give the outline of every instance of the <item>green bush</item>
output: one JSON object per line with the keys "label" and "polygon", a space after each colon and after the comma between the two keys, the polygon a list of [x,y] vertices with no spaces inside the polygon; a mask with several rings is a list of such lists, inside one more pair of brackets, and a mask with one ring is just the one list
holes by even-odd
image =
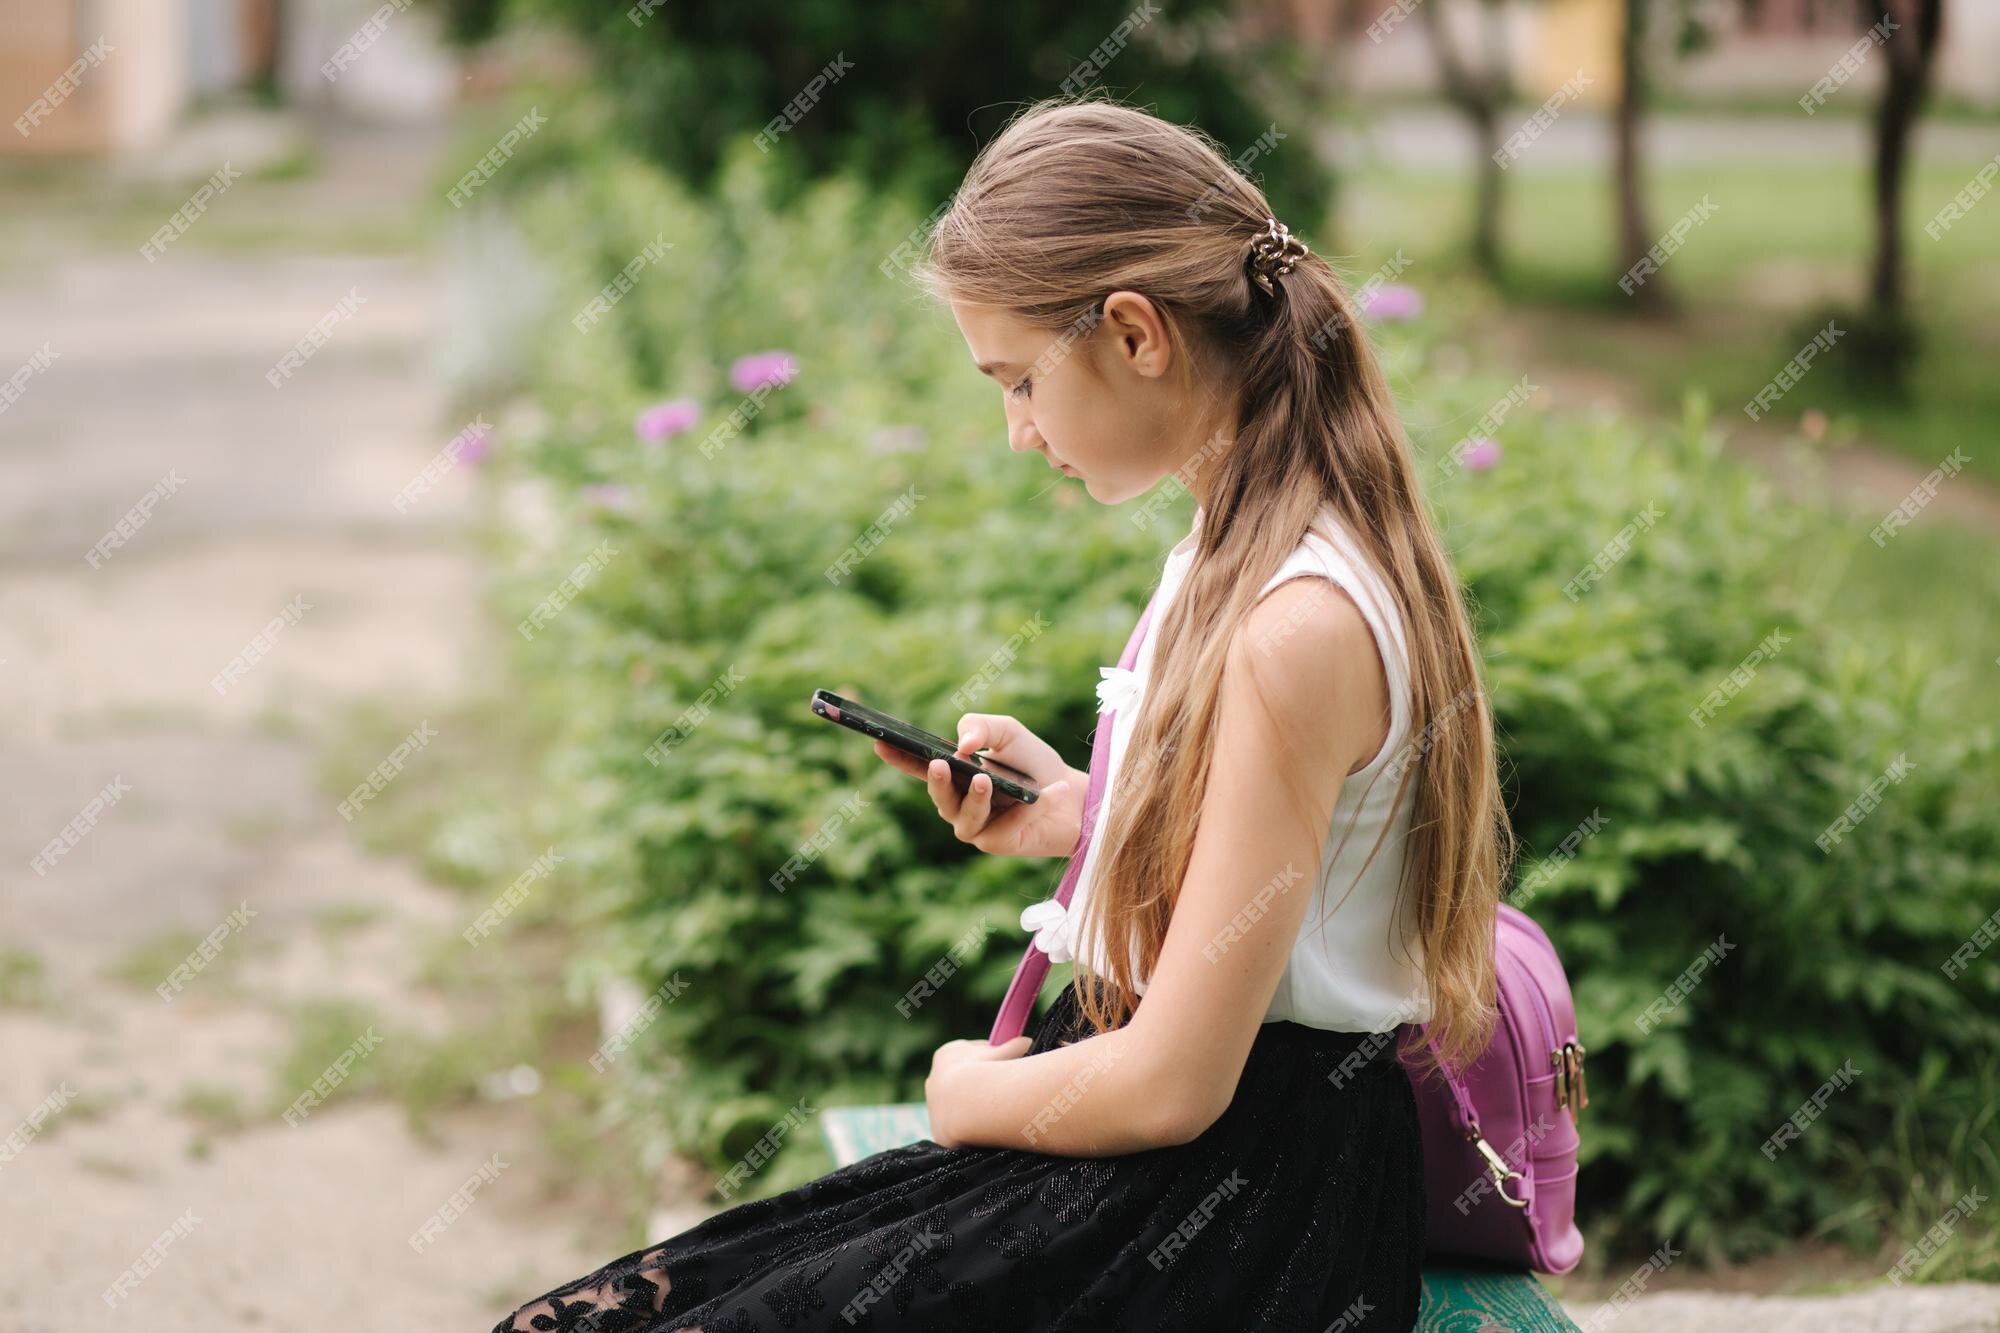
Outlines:
{"label": "green bush", "polygon": [[[1017,714],[1080,765],[1087,755],[1096,670],[1122,643],[1192,503],[1102,509],[1005,448],[994,390],[973,371],[951,321],[882,267],[925,210],[833,178],[777,209],[758,155],[740,150],[705,197],[629,162],[549,175],[519,200],[518,216],[565,294],[538,343],[530,402],[501,416],[500,473],[546,493],[547,521],[518,532],[504,587],[520,620],[607,540],[602,566],[520,651],[520,678],[566,705],[549,786],[566,811],[592,941],[575,977],[686,982],[616,1067],[653,1076],[626,1106],[723,1170],[794,1107],[917,1097],[934,1046],[983,1032],[1019,951],[1018,909],[1054,888],[1061,862],[990,859],[955,841],[918,784],[880,765],[863,741],[808,714],[813,687],[853,694],[949,734],[961,709],[951,701],[1015,636],[1019,649],[969,708]],[[1379,334],[1476,616],[1490,675],[1528,910],[1549,929],[1574,982],[1589,1061],[1579,1208],[1594,1254],[1674,1243],[1698,1254],[1743,1256],[1809,1231],[1861,1245],[1923,1230],[1967,1187],[1993,1184],[1997,958],[1947,980],[1939,968],[2000,901],[1995,729],[1937,715],[1925,687],[1944,666],[1916,625],[1845,625],[1827,613],[1841,572],[1813,560],[1875,553],[1862,527],[1779,497],[1722,453],[1697,402],[1680,429],[1516,410],[1494,467],[1449,468],[1459,433],[1505,392],[1438,354],[1438,312]],[[732,358],[776,348],[796,354],[800,373],[709,457],[703,442],[744,396],[725,379]],[[578,334],[568,315],[661,231],[674,244],[596,326]],[[1775,1161],[1759,1145],[1848,1060],[1861,1074]],[[1903,754],[1913,767],[1845,841],[1823,853],[1814,838]],[[634,413],[682,394],[702,405],[694,428],[655,446],[634,439]],[[903,1017],[896,1002],[982,922],[992,931],[935,998]],[[1648,1034],[1639,1017],[1719,937],[1732,946]],[[1781,647],[1703,726],[1689,716],[1775,630]],[[1572,599],[1564,588],[1639,514],[1655,514],[1593,586]],[[801,1132],[755,1188],[778,1189],[824,1165]],[[819,847],[782,891],[772,879],[803,847]],[[844,579],[825,571],[859,543],[871,548]],[[644,752],[670,730],[678,737],[656,766]],[[1594,816],[1598,827],[1567,855],[1563,840]]]}

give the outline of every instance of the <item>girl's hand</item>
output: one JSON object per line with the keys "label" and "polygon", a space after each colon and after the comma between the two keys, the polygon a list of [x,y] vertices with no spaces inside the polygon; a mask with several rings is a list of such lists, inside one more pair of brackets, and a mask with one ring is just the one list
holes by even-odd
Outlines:
{"label": "girl's hand", "polygon": [[1069,855],[1079,838],[1087,774],[1065,764],[1056,751],[1010,715],[966,714],[959,720],[957,754],[962,757],[978,752],[1027,773],[1039,786],[1039,798],[1032,803],[1012,802],[995,815],[991,777],[976,774],[964,796],[956,788],[951,766],[941,759],[925,763],[877,739],[873,746],[878,757],[911,776],[925,780],[941,816],[953,826],[958,838],[989,854],[1031,857]]}
{"label": "girl's hand", "polygon": [[984,1040],[955,1040],[940,1047],[934,1053],[931,1071],[925,1086],[926,1103],[931,1125],[931,1139],[947,1149],[967,1146],[952,1132],[954,1087],[947,1077],[952,1070],[966,1064],[1016,1059],[1025,1054],[1033,1044],[1031,1039],[1023,1034],[997,1047]]}

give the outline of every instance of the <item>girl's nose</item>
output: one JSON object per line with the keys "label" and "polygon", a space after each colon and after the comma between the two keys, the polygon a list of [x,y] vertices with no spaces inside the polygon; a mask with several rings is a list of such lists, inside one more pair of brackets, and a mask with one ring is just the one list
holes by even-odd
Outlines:
{"label": "girl's nose", "polygon": [[1010,403],[1006,410],[1009,444],[1011,449],[1016,452],[1034,451],[1040,448],[1042,442],[1032,420],[1024,410],[1016,407]]}

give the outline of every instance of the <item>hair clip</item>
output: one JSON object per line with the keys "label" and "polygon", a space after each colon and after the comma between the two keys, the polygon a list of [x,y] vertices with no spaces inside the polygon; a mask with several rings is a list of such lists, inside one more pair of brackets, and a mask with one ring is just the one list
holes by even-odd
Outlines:
{"label": "hair clip", "polygon": [[1267,294],[1275,296],[1277,292],[1273,279],[1289,274],[1309,251],[1304,242],[1291,234],[1286,226],[1267,216],[1267,229],[1251,241],[1249,258],[1251,276]]}

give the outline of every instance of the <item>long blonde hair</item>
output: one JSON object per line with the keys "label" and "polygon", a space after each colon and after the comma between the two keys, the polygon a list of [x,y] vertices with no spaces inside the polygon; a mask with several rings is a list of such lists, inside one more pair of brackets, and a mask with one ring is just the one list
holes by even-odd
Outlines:
{"label": "long blonde hair", "polygon": [[1227,647],[1271,578],[1330,503],[1389,585],[1407,630],[1412,697],[1406,750],[1374,776],[1396,773],[1398,801],[1416,784],[1395,917],[1420,936],[1433,1008],[1429,1033],[1444,1061],[1461,1071],[1486,1048],[1495,1027],[1495,909],[1514,846],[1498,782],[1492,724],[1470,623],[1454,573],[1420,495],[1415,466],[1383,376],[1338,275],[1316,252],[1303,257],[1273,297],[1254,285],[1245,262],[1270,213],[1263,192],[1233,168],[1210,136],[1107,99],[1055,97],[1026,106],[980,153],[931,235],[917,275],[945,300],[1002,309],[1049,331],[1089,329],[1106,294],[1127,289],[1147,295],[1162,315],[1188,384],[1240,390],[1241,417],[1211,459],[1196,552],[1183,585],[1154,632],[1160,648],[1132,729],[1084,917],[1086,937],[1108,943],[1104,976],[1077,967],[1080,1006],[1098,1032],[1122,1023],[1137,1003],[1134,982],[1154,969],[1191,855],[1214,745]]}

